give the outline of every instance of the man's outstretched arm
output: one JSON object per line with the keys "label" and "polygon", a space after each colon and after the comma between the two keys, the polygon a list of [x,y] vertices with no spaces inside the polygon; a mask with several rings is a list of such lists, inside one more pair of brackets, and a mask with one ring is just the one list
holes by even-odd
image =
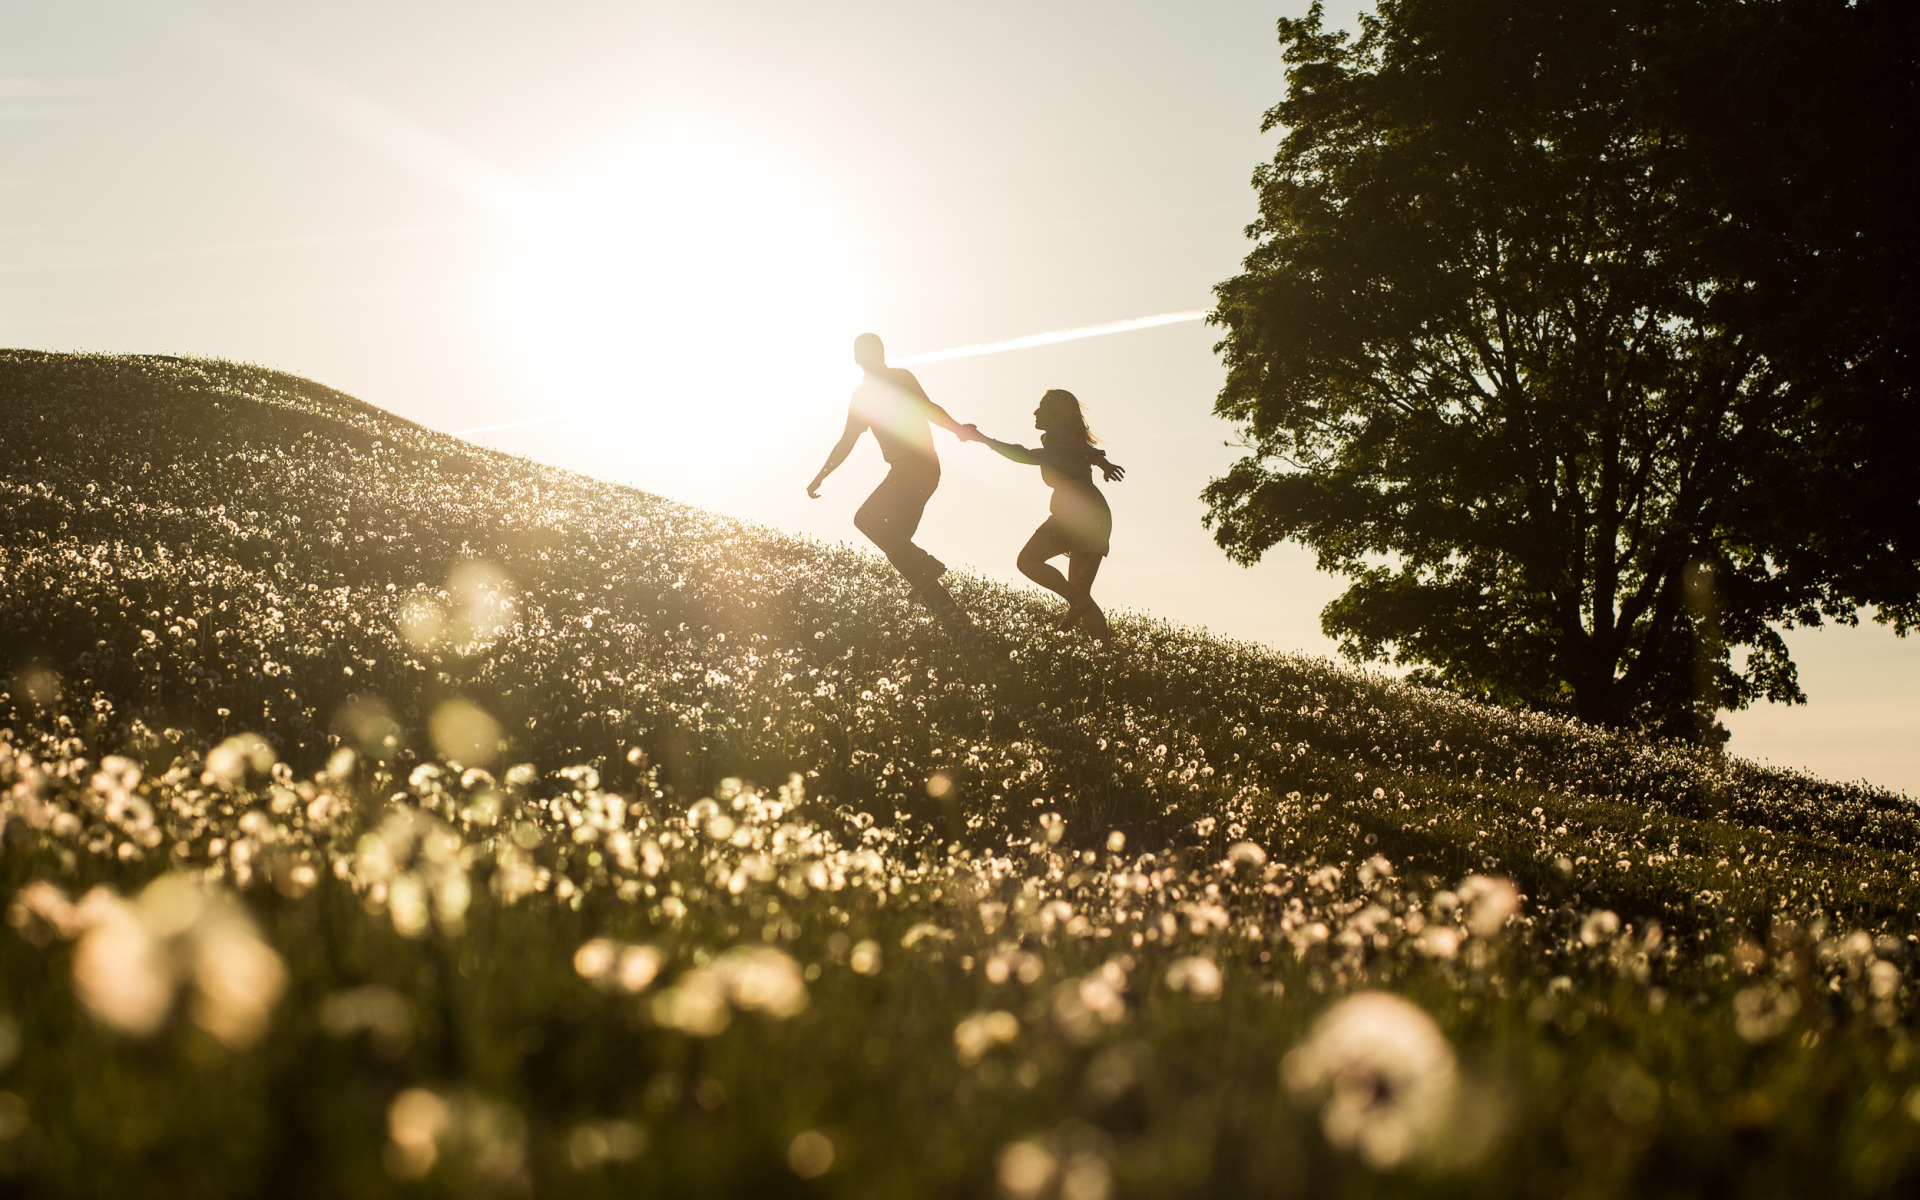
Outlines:
{"label": "man's outstretched arm", "polygon": [[917,379],[911,372],[901,368],[898,372],[926,405],[932,423],[954,434],[964,441],[977,439],[981,436],[976,426],[971,424],[962,425],[940,405],[929,398]]}
{"label": "man's outstretched arm", "polygon": [[827,477],[843,463],[864,431],[868,428],[867,421],[850,412],[841,437],[830,452],[821,468],[807,488],[808,497],[816,499],[820,497],[818,490]]}

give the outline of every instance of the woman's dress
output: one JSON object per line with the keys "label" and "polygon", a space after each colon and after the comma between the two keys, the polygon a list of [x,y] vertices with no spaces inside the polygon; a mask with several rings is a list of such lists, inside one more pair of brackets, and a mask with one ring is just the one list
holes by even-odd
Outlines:
{"label": "woman's dress", "polygon": [[1106,453],[1079,439],[1045,433],[1037,456],[1043,479],[1052,489],[1049,519],[1040,529],[1056,538],[1068,551],[1104,557],[1109,554],[1112,519],[1110,508],[1091,478],[1095,464],[1104,463]]}

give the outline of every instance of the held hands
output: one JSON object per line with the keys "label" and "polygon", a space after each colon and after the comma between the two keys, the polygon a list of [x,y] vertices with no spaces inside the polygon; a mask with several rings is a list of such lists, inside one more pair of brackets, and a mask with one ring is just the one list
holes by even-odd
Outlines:
{"label": "held hands", "polygon": [[990,440],[980,432],[976,424],[969,423],[958,427],[955,431],[956,437],[962,442],[984,442]]}

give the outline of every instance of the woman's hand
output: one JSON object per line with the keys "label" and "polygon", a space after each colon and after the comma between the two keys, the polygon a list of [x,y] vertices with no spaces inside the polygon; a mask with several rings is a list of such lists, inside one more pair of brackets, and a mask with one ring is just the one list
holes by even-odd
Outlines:
{"label": "woman's hand", "polygon": [[1108,462],[1104,462],[1100,464],[1104,479],[1108,482],[1116,482],[1124,479],[1126,471],[1122,466]]}

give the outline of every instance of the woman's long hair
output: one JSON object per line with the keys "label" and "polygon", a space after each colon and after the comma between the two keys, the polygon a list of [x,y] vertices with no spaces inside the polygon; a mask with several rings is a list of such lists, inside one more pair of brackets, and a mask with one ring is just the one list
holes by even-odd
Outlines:
{"label": "woman's long hair", "polygon": [[1099,441],[1087,424],[1079,401],[1073,394],[1063,389],[1051,389],[1044,394],[1040,402],[1042,428],[1049,430],[1058,429],[1078,437],[1090,445]]}

